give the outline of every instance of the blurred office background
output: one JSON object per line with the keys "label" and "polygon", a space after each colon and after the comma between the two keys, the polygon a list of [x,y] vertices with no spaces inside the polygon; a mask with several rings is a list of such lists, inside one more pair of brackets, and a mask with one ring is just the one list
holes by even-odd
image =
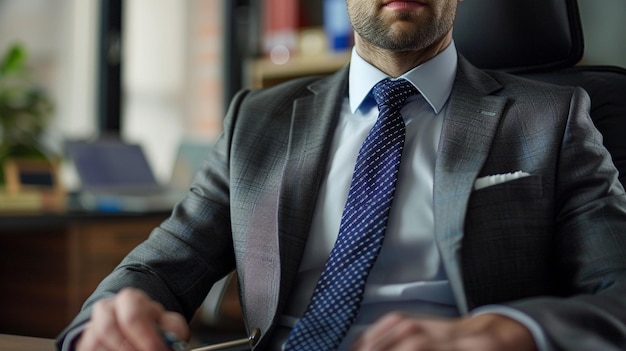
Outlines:
{"label": "blurred office background", "polygon": [[[244,61],[251,59],[235,47],[237,37],[259,35],[248,28],[234,35],[231,29],[248,22],[240,17],[250,15],[240,9],[250,11],[257,0],[241,1],[217,0],[0,0],[0,53],[14,42],[22,42],[30,52],[30,61],[38,80],[50,94],[55,106],[53,120],[46,134],[47,142],[54,148],[59,148],[65,139],[83,139],[118,133],[124,140],[142,144],[157,177],[164,182],[169,179],[178,146],[184,140],[212,141],[219,133],[227,99],[240,87],[248,85]],[[626,30],[626,0],[579,0],[586,41],[585,63],[626,66],[626,41],[622,38]],[[120,83],[106,79],[108,70],[117,60],[121,62]],[[110,96],[111,86],[119,91],[119,99]],[[115,28],[121,29],[120,38],[116,37]],[[113,30],[102,22],[113,23]],[[248,43],[255,41],[248,37]]]}
{"label": "blurred office background", "polygon": [[[2,53],[14,42],[23,43],[29,52],[29,63],[38,79],[50,95],[55,106],[54,116],[47,135],[48,144],[54,148],[61,148],[64,139],[85,139],[115,134],[117,129],[124,140],[142,144],[157,176],[163,181],[168,180],[179,143],[185,139],[212,140],[218,134],[224,109],[222,87],[225,78],[222,62],[224,42],[223,33],[224,12],[221,0],[172,0],[158,1],[146,0],[106,1],[92,0],[0,0],[0,49]],[[112,78],[103,85],[103,76],[115,70],[116,61],[121,62],[121,77],[119,102],[115,102],[109,89],[116,83]],[[121,22],[104,29],[103,21],[115,22],[121,14]],[[119,127],[115,123],[116,103],[119,103]],[[115,36],[115,28],[122,29],[121,39]],[[100,47],[102,40],[106,42],[103,53]],[[116,9],[114,3],[121,4],[122,9]]]}

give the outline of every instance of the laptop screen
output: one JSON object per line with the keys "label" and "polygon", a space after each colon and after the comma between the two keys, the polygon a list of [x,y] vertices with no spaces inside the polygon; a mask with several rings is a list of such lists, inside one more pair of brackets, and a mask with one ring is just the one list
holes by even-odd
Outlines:
{"label": "laptop screen", "polygon": [[66,144],[68,154],[73,162],[84,190],[103,190],[151,188],[158,188],[158,183],[148,163],[142,148],[136,144],[130,144],[119,141],[106,140],[94,142],[70,142]]}

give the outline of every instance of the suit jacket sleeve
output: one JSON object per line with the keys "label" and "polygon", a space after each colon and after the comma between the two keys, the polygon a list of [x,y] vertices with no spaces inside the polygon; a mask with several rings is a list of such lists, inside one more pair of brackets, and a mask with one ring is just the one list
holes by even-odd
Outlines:
{"label": "suit jacket sleeve", "polygon": [[235,121],[235,109],[247,93],[242,91],[234,100],[225,122],[225,131],[212,149],[194,180],[188,193],[175,207],[170,217],[152,232],[149,238],[129,253],[114,271],[102,281],[92,295],[87,299],[79,313],[72,322],[57,338],[57,346],[60,350],[63,344],[73,340],[65,340],[66,336],[71,335],[87,321],[90,317],[93,304],[100,299],[112,296],[121,289],[127,287],[135,287],[144,291],[168,310],[180,312],[189,320],[200,305],[213,284],[234,269],[235,263],[231,233],[229,203],[229,168],[230,130]]}

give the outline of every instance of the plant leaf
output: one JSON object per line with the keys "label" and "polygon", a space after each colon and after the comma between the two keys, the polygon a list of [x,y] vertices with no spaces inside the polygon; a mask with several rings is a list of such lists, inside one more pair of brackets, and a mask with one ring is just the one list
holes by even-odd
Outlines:
{"label": "plant leaf", "polygon": [[4,75],[11,73],[17,73],[24,70],[26,59],[27,61],[27,52],[23,45],[19,44],[13,44],[9,49],[0,64],[0,74]]}

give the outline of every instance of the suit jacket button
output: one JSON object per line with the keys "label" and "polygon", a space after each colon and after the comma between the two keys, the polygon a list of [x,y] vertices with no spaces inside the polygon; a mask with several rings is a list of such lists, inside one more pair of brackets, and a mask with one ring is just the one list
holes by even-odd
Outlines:
{"label": "suit jacket button", "polygon": [[261,330],[258,328],[253,328],[250,333],[249,338],[248,336],[250,346],[253,347],[257,344],[260,339],[261,334]]}

